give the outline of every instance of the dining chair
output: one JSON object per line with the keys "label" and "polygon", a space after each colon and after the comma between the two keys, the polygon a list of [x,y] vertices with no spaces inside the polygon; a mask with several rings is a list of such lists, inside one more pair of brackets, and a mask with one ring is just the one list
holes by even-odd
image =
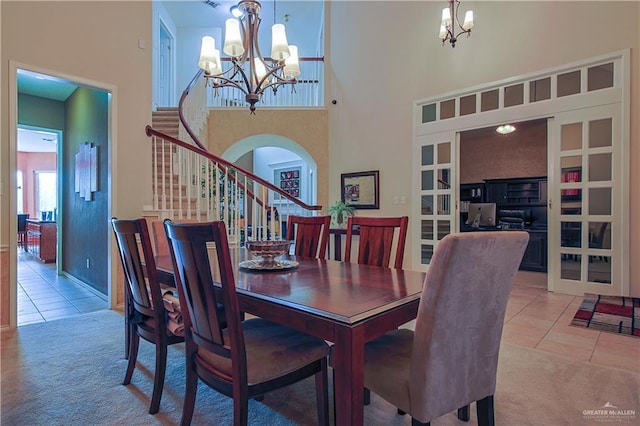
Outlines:
{"label": "dining chair", "polygon": [[[116,238],[125,277],[125,322],[126,326],[125,341],[128,363],[123,385],[130,385],[136,363],[140,338],[154,344],[156,352],[154,382],[149,414],[158,413],[163,389],[167,358],[167,346],[184,341],[178,300],[168,295],[164,296],[159,282],[152,249],[147,222],[144,218],[128,220],[112,218],[111,222]],[[170,304],[176,316],[169,316],[164,303]]]}
{"label": "dining chair", "polygon": [[296,256],[322,259],[326,259],[327,249],[329,238],[329,232],[331,216],[312,216],[306,217],[293,215],[289,215],[287,219],[286,240],[294,241],[294,253]]}
{"label": "dining chair", "polygon": [[357,263],[376,266],[389,267],[394,243],[394,235],[397,229],[397,237],[395,243],[396,250],[394,259],[393,268],[398,269],[402,268],[408,224],[408,217],[368,217],[350,216],[347,221],[345,253],[345,262],[350,262],[353,236],[358,234],[354,231],[359,230],[359,235]]}
{"label": "dining chair", "polygon": [[504,319],[508,298],[529,239],[526,231],[490,231],[449,234],[436,246],[426,277],[415,324],[415,331],[404,328],[392,331],[365,345],[365,387],[398,408],[400,414],[409,413],[412,417],[412,425],[428,425],[432,420],[457,409],[460,420],[469,420],[469,403],[476,401],[478,424],[482,426],[494,425],[494,399],[498,358]]}
{"label": "dining chair", "polygon": [[[155,256],[170,256],[169,248],[164,226],[163,220],[152,220],[151,223],[151,230],[154,249]],[[194,223],[199,221],[194,219],[177,219],[173,222],[180,223]]]}
{"label": "dining chair", "polygon": [[[167,220],[165,224],[178,292],[183,309],[185,328],[186,386],[181,425],[190,425],[194,410],[198,380],[219,392],[233,398],[234,425],[246,425],[248,420],[248,399],[259,397],[268,392],[294,383],[311,376],[315,376],[318,418],[319,425],[328,425],[328,397],[327,356],[330,348],[325,341],[259,318],[254,318],[243,321],[238,297],[225,225],[221,221],[193,224],[173,223]],[[215,250],[207,251],[213,243]],[[226,319],[226,324],[222,325],[222,318]]]}
{"label": "dining chair", "polygon": [[17,235],[18,245],[25,251],[27,251],[27,233],[26,229],[27,219],[29,218],[29,214],[17,214]]}

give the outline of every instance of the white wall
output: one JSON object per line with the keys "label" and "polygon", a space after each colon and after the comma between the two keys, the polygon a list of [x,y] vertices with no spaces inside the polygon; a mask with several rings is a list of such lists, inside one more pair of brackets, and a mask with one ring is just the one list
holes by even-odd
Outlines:
{"label": "white wall", "polygon": [[253,166],[255,174],[270,182],[275,183],[274,171],[279,169],[301,167],[300,184],[300,201],[311,204],[309,197],[309,188],[310,182],[309,167],[300,156],[286,149],[275,147],[263,147],[254,150],[254,162]]}
{"label": "white wall", "polygon": [[[640,39],[638,2],[537,2],[462,1],[461,10],[473,9],[476,25],[470,38],[462,37],[454,49],[442,45],[437,35],[443,2],[419,1],[330,1],[327,22],[327,100],[330,124],[329,150],[329,199],[339,199],[340,173],[380,169],[381,210],[359,211],[360,215],[409,215],[411,210],[412,106],[415,101],[481,84],[558,66],[628,48],[632,48],[631,105],[631,188],[629,196],[632,210],[640,208],[640,69],[638,58]],[[640,258],[640,222],[632,224],[631,259]],[[634,264],[630,275],[640,293],[640,266]],[[407,196],[409,205],[392,204],[394,196]],[[412,259],[411,247],[405,257]]]}

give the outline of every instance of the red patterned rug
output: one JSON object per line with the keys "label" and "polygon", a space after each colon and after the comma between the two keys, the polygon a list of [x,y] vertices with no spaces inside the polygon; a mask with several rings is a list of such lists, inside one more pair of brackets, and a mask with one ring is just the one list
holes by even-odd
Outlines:
{"label": "red patterned rug", "polygon": [[580,307],[572,320],[571,325],[595,329],[595,330],[640,337],[640,298],[607,296],[591,294],[587,293]]}

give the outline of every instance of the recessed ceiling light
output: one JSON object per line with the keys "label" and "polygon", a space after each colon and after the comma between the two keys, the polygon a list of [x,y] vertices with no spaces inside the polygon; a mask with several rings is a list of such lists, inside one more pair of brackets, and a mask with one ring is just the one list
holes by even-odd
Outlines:
{"label": "recessed ceiling light", "polygon": [[498,126],[496,129],[497,132],[504,135],[507,134],[514,132],[516,130],[515,126],[514,126],[510,124],[506,124],[504,125]]}

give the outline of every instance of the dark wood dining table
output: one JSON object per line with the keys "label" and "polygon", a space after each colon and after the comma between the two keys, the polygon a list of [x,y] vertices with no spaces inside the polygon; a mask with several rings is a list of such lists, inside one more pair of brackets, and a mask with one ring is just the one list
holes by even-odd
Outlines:
{"label": "dark wood dining table", "polygon": [[[301,331],[333,343],[332,354],[335,381],[336,425],[363,425],[364,344],[414,319],[416,315],[425,276],[424,272],[390,269],[328,260],[288,257],[298,262],[298,266],[290,270],[268,271],[257,271],[241,269],[237,264],[251,257],[244,248],[231,249],[238,295],[242,311]],[[173,284],[173,271],[170,256],[158,256],[155,262],[162,281]]]}

